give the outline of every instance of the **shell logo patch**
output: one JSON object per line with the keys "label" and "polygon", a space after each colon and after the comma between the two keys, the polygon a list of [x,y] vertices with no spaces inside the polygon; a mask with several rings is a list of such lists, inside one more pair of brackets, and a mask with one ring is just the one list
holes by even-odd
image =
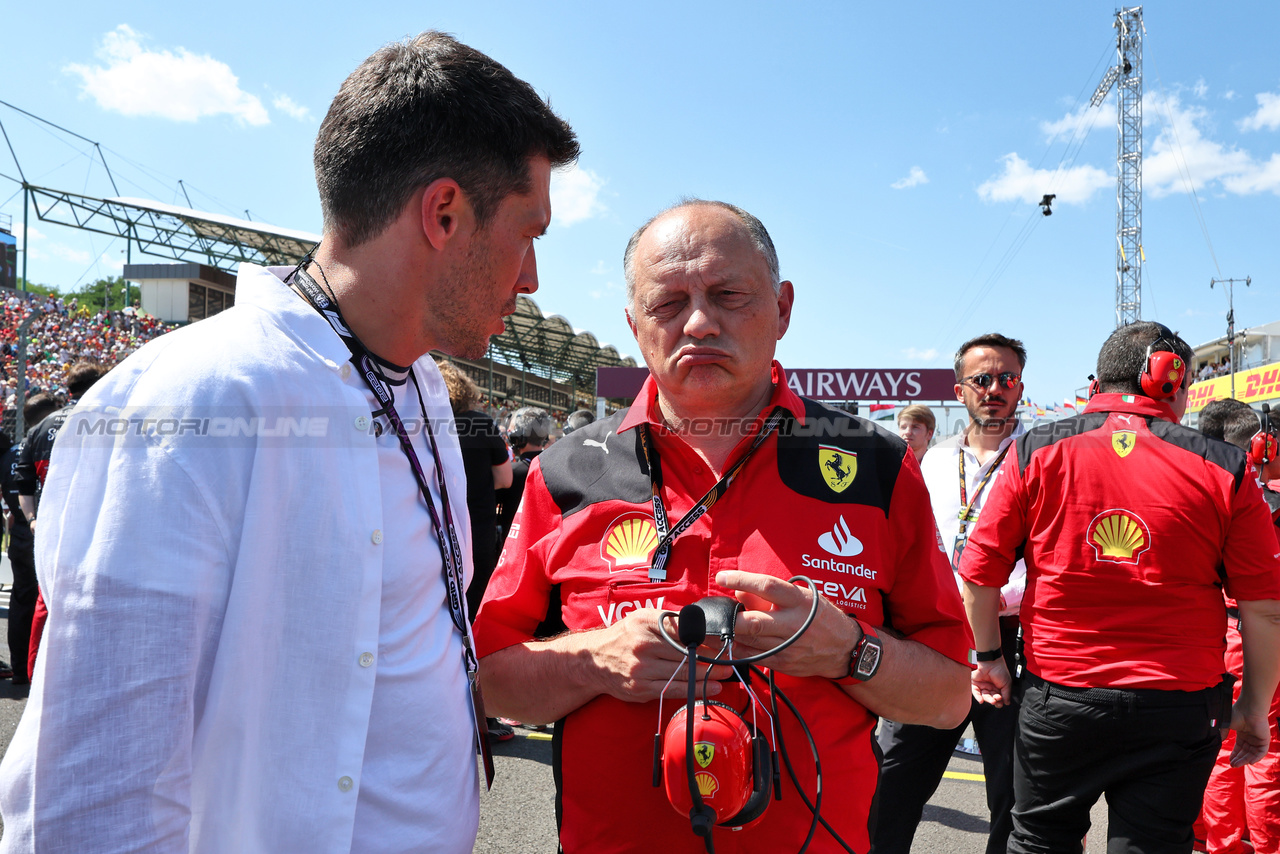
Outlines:
{"label": "shell logo patch", "polygon": [[1088,538],[1098,560],[1137,564],[1141,554],[1150,548],[1151,543],[1149,529],[1139,517],[1127,510],[1114,509],[1101,512],[1090,524]]}
{"label": "shell logo patch", "polygon": [[658,543],[656,527],[652,518],[642,513],[628,513],[617,518],[610,524],[601,542],[601,557],[608,565],[611,573],[626,571],[648,565],[652,554]]}
{"label": "shell logo patch", "polygon": [[826,445],[820,445],[818,456],[820,471],[825,482],[836,493],[842,492],[856,479],[857,469],[857,454],[837,447]]}
{"label": "shell logo patch", "polygon": [[1112,447],[1119,457],[1123,458],[1133,451],[1136,446],[1137,436],[1136,431],[1130,430],[1120,430],[1112,432]]}
{"label": "shell logo patch", "polygon": [[700,794],[703,798],[712,798],[719,787],[719,783],[715,776],[708,772],[704,771],[700,771],[695,774],[695,778]]}
{"label": "shell logo patch", "polygon": [[715,745],[709,742],[697,742],[695,745],[694,756],[698,766],[704,769],[708,767],[713,760],[715,752]]}

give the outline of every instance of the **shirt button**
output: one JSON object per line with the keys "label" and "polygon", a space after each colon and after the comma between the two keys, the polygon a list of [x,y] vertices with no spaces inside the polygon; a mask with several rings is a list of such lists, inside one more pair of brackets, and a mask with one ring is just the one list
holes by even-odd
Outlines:
{"label": "shirt button", "polygon": [[348,776],[342,776],[338,782],[338,788],[343,792],[349,792],[353,786],[353,780]]}
{"label": "shirt button", "polygon": [[370,423],[369,417],[362,415],[354,419],[354,426],[356,430],[363,432],[367,431]]}
{"label": "shirt button", "polygon": [[383,540],[383,532],[379,529],[375,529],[372,533],[371,538],[372,542],[376,545],[380,545]]}
{"label": "shirt button", "polygon": [[350,363],[343,363],[340,369],[340,375],[343,380],[345,380],[349,378],[351,374],[352,370]]}
{"label": "shirt button", "polygon": [[359,662],[362,667],[368,667],[372,665],[374,661],[374,657],[372,653],[366,652],[359,657]]}

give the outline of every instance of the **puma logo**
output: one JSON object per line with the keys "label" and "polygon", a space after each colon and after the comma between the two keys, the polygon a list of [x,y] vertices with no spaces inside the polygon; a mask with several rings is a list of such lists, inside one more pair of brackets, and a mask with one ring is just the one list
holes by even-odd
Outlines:
{"label": "puma logo", "polygon": [[612,435],[612,431],[609,431],[603,441],[599,441],[588,439],[584,439],[582,443],[585,446],[591,446],[601,448],[607,456],[609,452],[607,445],[608,438]]}

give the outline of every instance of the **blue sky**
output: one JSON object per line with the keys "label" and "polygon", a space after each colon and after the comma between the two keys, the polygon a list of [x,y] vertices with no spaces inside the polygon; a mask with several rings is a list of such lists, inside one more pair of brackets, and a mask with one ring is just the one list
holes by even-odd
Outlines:
{"label": "blue sky", "polygon": [[[319,120],[344,77],[380,44],[429,28],[446,30],[498,59],[533,84],[578,131],[584,152],[579,167],[554,182],[555,223],[539,247],[541,307],[635,356],[624,318],[620,253],[633,228],[684,194],[729,200],[756,213],[769,227],[797,296],[793,326],[779,346],[779,359],[793,367],[945,367],[964,338],[998,329],[1028,345],[1027,390],[1037,402],[1059,402],[1082,384],[1114,322],[1116,104],[1080,111],[1114,56],[1113,2],[1065,3],[562,3],[537,8],[526,3],[223,3],[11,4],[6,11],[6,65],[0,98],[100,142],[125,194],[184,204],[176,179],[183,179],[196,207],[318,233],[321,224],[309,157]],[[1275,233],[1280,192],[1280,63],[1273,58],[1280,8],[1270,3],[1211,4],[1158,0],[1147,5],[1143,318],[1164,321],[1196,345],[1223,334],[1227,299],[1209,278],[1253,276],[1253,287],[1235,291],[1239,326],[1280,320],[1280,264]],[[30,182],[111,196],[102,168],[80,153],[87,145],[50,134],[9,109],[0,113]],[[32,224],[31,280],[68,286],[120,271],[123,245],[43,223]],[[0,211],[23,219],[17,185],[0,179]],[[1032,199],[1056,191],[1053,217],[1041,217]],[[0,149],[0,173],[17,174],[8,153]]]}

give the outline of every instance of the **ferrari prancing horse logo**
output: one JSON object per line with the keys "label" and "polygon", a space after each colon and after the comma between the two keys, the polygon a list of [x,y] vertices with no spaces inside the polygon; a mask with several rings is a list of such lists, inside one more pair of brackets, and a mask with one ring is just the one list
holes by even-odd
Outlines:
{"label": "ferrari prancing horse logo", "polygon": [[1133,450],[1136,445],[1137,436],[1136,431],[1130,430],[1120,430],[1112,433],[1112,447],[1120,458],[1124,458]]}
{"label": "ferrari prancing horse logo", "polygon": [[699,742],[695,744],[694,755],[698,765],[702,768],[707,768],[710,764],[714,756],[715,748],[714,744],[707,742]]}
{"label": "ferrari prancing horse logo", "polygon": [[818,457],[822,476],[827,485],[836,493],[843,492],[853,481],[856,477],[857,471],[857,454],[837,447],[826,445],[820,445]]}

